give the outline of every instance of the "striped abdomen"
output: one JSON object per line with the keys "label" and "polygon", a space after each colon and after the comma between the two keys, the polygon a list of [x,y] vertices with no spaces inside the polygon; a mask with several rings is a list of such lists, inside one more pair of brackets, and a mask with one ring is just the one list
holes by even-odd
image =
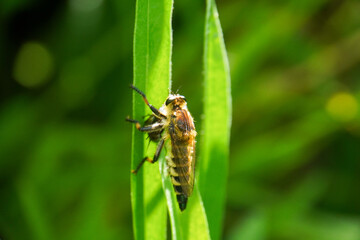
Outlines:
{"label": "striped abdomen", "polygon": [[[177,196],[177,200],[180,208],[182,212],[186,207],[188,197],[191,195],[193,188],[193,176],[191,162],[191,158],[189,159],[179,159],[173,156],[172,160],[173,166],[169,166],[169,169],[170,175],[175,192]],[[184,148],[187,147],[188,149],[188,146],[180,146]]]}
{"label": "striped abdomen", "polygon": [[179,109],[171,116],[171,120],[168,129],[171,141],[171,156],[168,157],[169,172],[181,211],[183,211],[186,207],[188,197],[192,194],[194,182],[195,154],[195,140],[196,132],[192,118],[189,112],[185,109]]}
{"label": "striped abdomen", "polygon": [[171,159],[168,159],[169,172],[174,188],[181,211],[183,211],[186,207],[188,197],[192,194],[194,182],[194,171],[195,161],[194,157],[195,153],[195,140],[190,137],[191,141],[181,142],[177,142],[176,146],[173,143],[171,149],[172,154]]}

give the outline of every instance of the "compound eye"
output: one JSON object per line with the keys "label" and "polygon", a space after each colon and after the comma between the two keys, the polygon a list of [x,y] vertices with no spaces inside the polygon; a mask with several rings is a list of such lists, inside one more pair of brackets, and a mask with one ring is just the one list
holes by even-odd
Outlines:
{"label": "compound eye", "polygon": [[166,101],[165,105],[167,106],[168,105],[175,100],[173,99],[168,98]]}

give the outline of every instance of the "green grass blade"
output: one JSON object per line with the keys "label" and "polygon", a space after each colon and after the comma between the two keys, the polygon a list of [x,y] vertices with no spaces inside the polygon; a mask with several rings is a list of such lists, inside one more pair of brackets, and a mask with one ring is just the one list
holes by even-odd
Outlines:
{"label": "green grass blade", "polygon": [[163,180],[163,186],[167,200],[171,225],[172,239],[175,240],[198,239],[203,239],[205,240],[210,239],[210,235],[206,216],[201,197],[199,193],[197,184],[195,184],[193,194],[188,200],[187,208],[182,212],[180,211],[174,190],[170,179],[168,176],[165,160],[163,157],[160,161],[160,170],[162,174]]}
{"label": "green grass blade", "polygon": [[[172,0],[137,0],[135,25],[134,44],[134,85],[145,92],[150,102],[156,107],[160,107],[167,96],[170,88],[172,35],[171,28]],[[152,165],[145,163],[137,175],[131,175],[131,193],[133,217],[133,226],[135,239],[166,239],[166,204],[162,188],[161,177],[159,171],[158,162]],[[134,169],[144,156],[151,156],[154,154],[155,144],[150,144],[149,149],[144,135],[134,129],[133,132],[132,155],[132,169]],[[133,101],[133,118],[141,121],[146,114],[152,113],[145,105],[141,97],[134,92]]]}
{"label": "green grass blade", "polygon": [[231,97],[230,74],[228,61],[224,42],[216,5],[214,0],[207,0],[207,4],[205,28],[205,42],[204,57],[205,79],[204,108],[203,131],[201,151],[199,184],[209,224],[211,239],[220,239],[222,230],[222,225],[224,214],[227,175],[228,169],[229,148],[231,121]]}
{"label": "green grass blade", "polygon": [[[171,28],[172,1],[168,0],[158,1],[138,0],[135,27],[134,54],[134,85],[145,91],[149,101],[155,106],[159,108],[167,96],[170,88],[171,46],[172,41]],[[166,239],[166,207],[162,190],[159,170],[156,165],[145,164],[136,176],[131,176],[134,235],[136,239]],[[166,194],[170,218],[171,228],[173,239],[188,239],[192,238],[203,239],[210,239],[207,221],[201,198],[196,184],[193,195],[189,200],[187,209],[181,213],[178,206],[172,185],[165,166],[164,151],[159,159],[162,176],[163,187]],[[133,133],[133,139],[132,168],[134,168],[145,155],[153,154],[156,146],[152,143],[147,150],[147,145],[144,141],[144,135],[134,130]],[[140,96],[134,95],[133,103],[134,119],[140,119],[146,114],[152,113],[145,106]]]}

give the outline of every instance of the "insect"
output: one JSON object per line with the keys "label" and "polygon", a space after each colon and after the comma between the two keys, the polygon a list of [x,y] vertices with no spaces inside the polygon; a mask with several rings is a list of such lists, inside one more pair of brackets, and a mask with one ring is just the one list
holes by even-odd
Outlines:
{"label": "insect", "polygon": [[153,159],[146,157],[141,161],[135,170],[131,171],[136,174],[144,163],[146,161],[153,163],[157,161],[165,144],[167,151],[166,162],[168,167],[168,171],[176,194],[180,210],[183,211],[186,207],[188,198],[192,193],[194,185],[195,161],[195,142],[196,133],[193,119],[187,108],[187,103],[184,96],[177,94],[170,94],[159,110],[149,103],[144,93],[132,85],[130,87],[142,96],[145,103],[151,110],[153,114],[145,121],[145,125],[141,127],[140,122],[129,118],[125,119],[129,122],[134,123],[137,130],[147,133],[150,140],[158,143]]}

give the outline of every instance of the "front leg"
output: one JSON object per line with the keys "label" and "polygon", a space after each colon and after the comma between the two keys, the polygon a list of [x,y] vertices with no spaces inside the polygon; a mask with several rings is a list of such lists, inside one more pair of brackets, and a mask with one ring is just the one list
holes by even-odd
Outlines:
{"label": "front leg", "polygon": [[160,119],[162,118],[166,119],[167,117],[161,113],[160,114],[159,110],[149,103],[147,99],[145,94],[140,90],[131,84],[130,87],[131,88],[141,95],[142,96],[145,103],[151,110],[155,115],[156,117]]}

